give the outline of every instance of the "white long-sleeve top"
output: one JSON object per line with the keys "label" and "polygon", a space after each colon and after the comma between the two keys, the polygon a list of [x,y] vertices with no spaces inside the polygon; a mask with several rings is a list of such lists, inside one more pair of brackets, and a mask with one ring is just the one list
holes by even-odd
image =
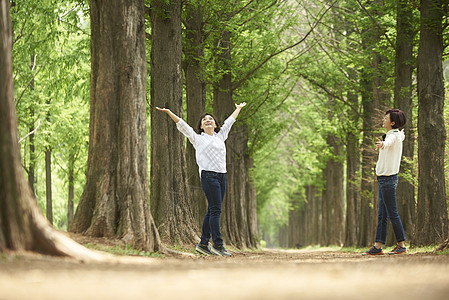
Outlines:
{"label": "white long-sleeve top", "polygon": [[213,136],[205,133],[197,134],[182,118],[176,125],[178,130],[185,135],[196,150],[196,161],[199,168],[200,177],[202,170],[218,172],[219,173],[226,173],[226,150],[225,141],[228,137],[228,135],[232,126],[236,120],[231,116],[226,119],[226,120],[218,133],[214,132]]}
{"label": "white long-sleeve top", "polygon": [[376,166],[376,176],[389,176],[394,175],[399,173],[401,159],[403,146],[403,141],[405,137],[403,130],[396,129],[392,129],[387,132],[384,142],[383,140],[383,147],[379,149],[379,155],[378,160]]}

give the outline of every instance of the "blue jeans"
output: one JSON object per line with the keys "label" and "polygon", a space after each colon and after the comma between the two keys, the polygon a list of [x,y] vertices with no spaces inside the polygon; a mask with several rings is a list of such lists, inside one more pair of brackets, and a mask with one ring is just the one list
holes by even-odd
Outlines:
{"label": "blue jeans", "polygon": [[207,212],[203,221],[201,241],[202,244],[208,244],[210,238],[212,235],[212,240],[215,246],[223,246],[223,241],[221,237],[220,222],[221,208],[226,189],[226,174],[203,170],[201,174],[201,180],[202,188],[206,196],[208,203],[208,207]]}
{"label": "blue jeans", "polygon": [[397,243],[405,241],[405,235],[401,220],[397,210],[396,194],[396,190],[398,182],[398,175],[393,175],[391,176],[378,176],[379,189],[379,193],[378,218],[378,222],[376,236],[376,241],[385,244],[386,242],[387,230],[388,218],[390,219],[396,237]]}

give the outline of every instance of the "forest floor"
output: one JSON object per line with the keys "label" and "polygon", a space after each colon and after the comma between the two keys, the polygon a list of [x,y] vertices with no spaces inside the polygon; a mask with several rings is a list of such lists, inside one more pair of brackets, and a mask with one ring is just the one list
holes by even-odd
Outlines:
{"label": "forest floor", "polygon": [[[431,253],[416,253],[393,256],[386,255],[365,257],[358,253],[354,253],[331,250],[273,250],[265,249],[257,251],[232,251],[233,256],[229,258],[210,256],[206,257],[189,253],[182,255],[154,257],[120,256],[116,259],[102,263],[82,262],[72,259],[51,257],[32,254],[0,254],[0,300],[21,299],[181,299],[372,299],[387,298],[410,299],[449,299],[449,255],[439,255]],[[90,241],[79,238],[79,242],[90,245],[100,243],[105,241]]]}

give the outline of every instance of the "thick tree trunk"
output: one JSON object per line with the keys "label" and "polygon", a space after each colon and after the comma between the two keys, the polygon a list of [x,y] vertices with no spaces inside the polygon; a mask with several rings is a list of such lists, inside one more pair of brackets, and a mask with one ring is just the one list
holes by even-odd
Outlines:
{"label": "thick tree trunk", "polygon": [[[378,154],[375,150],[375,137],[382,134],[376,132],[381,129],[381,125],[380,121],[384,115],[385,110],[391,106],[391,101],[389,93],[383,89],[387,76],[384,71],[383,65],[387,59],[378,52],[373,52],[371,70],[363,70],[361,78],[362,101],[363,115],[362,172],[361,213],[361,221],[358,242],[358,246],[364,247],[373,242],[377,223],[378,199],[377,181],[374,169]],[[375,26],[366,29],[362,43],[368,49],[376,45],[383,33],[379,27]],[[381,1],[375,0],[378,5],[382,5]],[[374,12],[380,16],[381,12]]]}
{"label": "thick tree trunk", "polygon": [[323,212],[325,215],[325,219],[323,220],[324,228],[324,245],[342,245],[344,236],[344,206],[343,183],[343,163],[338,160],[343,155],[342,150],[342,146],[339,139],[330,133],[327,139],[327,143],[332,152],[333,157],[328,160],[325,170],[323,172],[323,177],[325,185],[323,193]]}
{"label": "thick tree trunk", "polygon": [[[32,133],[35,130],[34,125],[34,116],[35,114],[34,107],[30,107],[30,113],[31,123],[29,127],[29,131],[31,134],[29,136],[29,155],[28,178],[28,182],[30,186],[33,193],[35,193],[35,189],[36,177],[35,173],[36,165],[35,142],[34,141],[34,133]],[[30,69],[33,70],[35,66],[35,55],[31,55],[31,60]],[[34,90],[34,76],[31,80],[29,87],[31,92],[35,91]]]}
{"label": "thick tree trunk", "polygon": [[22,251],[34,251],[46,254],[65,256],[73,256],[86,259],[101,259],[101,256],[86,249],[60,233],[52,229],[41,213],[30,187],[24,175],[20,159],[20,154],[18,144],[16,115],[15,111],[12,70],[12,36],[9,12],[9,0],[0,0],[0,146],[0,193],[0,252],[5,250]]}
{"label": "thick tree trunk", "polygon": [[279,238],[278,236],[279,243],[279,247],[283,248],[287,248],[288,246],[288,226],[284,226],[279,228]]}
{"label": "thick tree trunk", "polygon": [[357,245],[360,247],[368,246],[374,239],[373,219],[376,214],[374,202],[375,197],[374,186],[374,177],[375,151],[373,147],[373,140],[374,136],[373,131],[373,115],[374,111],[373,102],[370,91],[371,85],[366,75],[361,79],[362,93],[363,121],[362,163],[361,200],[358,239]]}
{"label": "thick tree trunk", "polygon": [[331,223],[330,219],[329,206],[329,202],[327,198],[327,194],[326,189],[327,182],[328,164],[326,164],[326,166],[322,173],[323,179],[323,189],[321,202],[321,206],[320,208],[322,212],[321,227],[320,245],[327,246],[330,244],[329,229],[329,227]]}
{"label": "thick tree trunk", "polygon": [[[187,178],[184,136],[179,132],[171,119],[167,115],[152,109],[151,116],[151,210],[153,214],[162,239],[168,243],[193,244],[199,241],[197,226],[194,221],[189,199],[190,195]],[[151,63],[151,103],[153,107],[166,107],[182,118],[183,112],[183,88],[181,64],[182,54],[181,31],[181,2],[177,0],[167,2],[162,0],[152,2],[151,19],[152,32]]]}
{"label": "thick tree trunk", "polygon": [[310,186],[306,186],[306,195],[307,223],[307,242],[303,245],[311,245],[318,244],[314,242],[315,236],[316,235],[318,234],[315,230],[316,225],[314,224],[315,216],[317,213],[315,210],[315,203],[318,199],[316,187],[312,185],[308,185]]}
{"label": "thick tree trunk", "polygon": [[[186,19],[185,23],[186,29],[186,38],[184,52],[185,59],[183,63],[185,75],[187,108],[187,123],[195,127],[200,117],[205,113],[206,97],[206,85],[204,77],[203,17],[203,8],[188,3],[186,6]],[[191,193],[190,204],[197,227],[201,228],[204,217],[207,210],[207,200],[202,190],[197,163],[196,164],[195,150],[191,144],[187,143],[186,153],[188,186]]]}
{"label": "thick tree trunk", "polygon": [[52,189],[51,168],[51,150],[52,149],[48,148],[45,152],[45,156],[46,176],[46,217],[50,224],[53,224],[53,219],[52,198]]}
{"label": "thick tree trunk", "polygon": [[70,226],[73,220],[74,212],[74,169],[75,159],[73,154],[71,154],[69,160],[68,165],[69,163],[68,178],[68,195],[67,216],[67,228],[70,228]]}
{"label": "thick tree trunk", "polygon": [[421,0],[421,15],[420,40],[418,54],[418,155],[418,199],[417,222],[417,235],[416,240],[417,244],[426,245],[440,243],[448,236],[448,220],[444,170],[444,154],[446,135],[443,112],[444,106],[444,88],[442,66],[443,43],[442,36],[442,20],[443,8],[441,0]]}
{"label": "thick tree trunk", "polygon": [[321,208],[322,206],[322,196],[320,195],[315,195],[313,203],[313,212],[314,210],[313,219],[313,230],[312,243],[313,245],[317,245],[321,244],[322,238],[322,226],[323,212]]}
{"label": "thick tree trunk", "polygon": [[[246,205],[247,210],[246,214],[247,216],[249,245],[252,247],[259,247],[259,233],[257,211],[257,205],[256,188],[253,181],[248,175],[248,180],[246,183],[246,191],[247,207]],[[245,163],[246,165],[245,169],[248,173],[254,166],[254,161],[249,155],[245,155]]]}
{"label": "thick tree trunk", "polygon": [[160,240],[149,209],[148,195],[146,129],[146,69],[145,36],[144,1],[140,0],[104,2],[96,0],[90,2],[91,24],[91,62],[92,68],[91,73],[89,147],[87,174],[87,181],[70,229],[71,231],[97,237],[112,237],[119,238],[135,247],[150,251],[160,250]]}
{"label": "thick tree trunk", "polygon": [[395,78],[394,97],[395,107],[402,110],[406,116],[407,122],[404,128],[406,138],[403,143],[403,151],[401,164],[401,168],[397,192],[397,201],[399,214],[403,224],[406,237],[409,242],[413,244],[415,233],[415,212],[416,208],[415,193],[415,188],[410,176],[408,180],[404,178],[404,174],[410,175],[415,174],[413,158],[414,156],[414,146],[415,140],[412,110],[413,106],[412,99],[413,51],[413,42],[415,33],[413,30],[413,13],[412,8],[407,1],[400,0],[397,6],[397,31],[396,48],[395,71]]}
{"label": "thick tree trunk", "polygon": [[283,247],[292,248],[302,243],[302,238],[301,233],[302,229],[301,227],[301,223],[303,216],[303,210],[299,207],[298,196],[296,193],[291,200],[291,209],[289,210],[288,217],[286,243],[287,244]]}
{"label": "thick tree trunk", "polygon": [[[46,217],[50,224],[53,224],[53,217],[52,188],[51,167],[51,157],[52,151],[50,146],[46,147],[45,155],[46,177]],[[47,114],[46,118],[47,124],[50,124],[50,111],[48,111]],[[50,98],[47,101],[47,105],[50,106],[51,102]]]}
{"label": "thick tree trunk", "polygon": [[[35,176],[35,166],[36,162],[35,153],[34,132],[29,135],[29,164],[27,169],[28,171],[28,183],[33,193],[35,193],[35,185],[36,181]],[[29,131],[32,132],[34,131],[34,121],[29,127]],[[31,109],[30,114],[31,118],[34,119],[34,109]]]}
{"label": "thick tree trunk", "polygon": [[[245,202],[244,183],[245,177],[243,152],[244,142],[241,124],[235,123],[230,133],[226,142],[227,158],[227,187],[221,215],[221,225],[223,237],[226,243],[235,245],[237,248],[247,247],[244,240],[248,225],[247,223],[241,224],[241,220],[246,219],[246,207],[242,212]],[[228,73],[221,79],[218,87],[214,87],[214,112],[216,116],[221,123],[232,113],[234,106],[231,90],[231,75]]]}
{"label": "thick tree trunk", "polygon": [[[358,115],[351,111],[350,115],[349,126],[347,135],[346,158],[347,167],[346,168],[346,215],[345,240],[344,244],[346,247],[357,245],[358,220],[360,205],[360,191],[359,182],[360,174],[359,133],[359,128],[353,124],[359,124],[359,119]],[[356,107],[358,106],[358,102],[357,95],[349,91],[347,98],[349,103]]]}

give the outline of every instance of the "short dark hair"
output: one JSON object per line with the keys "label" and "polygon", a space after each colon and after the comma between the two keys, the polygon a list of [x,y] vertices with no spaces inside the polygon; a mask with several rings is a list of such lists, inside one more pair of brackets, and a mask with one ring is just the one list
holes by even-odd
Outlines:
{"label": "short dark hair", "polygon": [[201,128],[201,123],[204,117],[208,116],[207,115],[211,116],[214,120],[217,127],[213,130],[218,133],[219,132],[221,128],[218,121],[217,120],[214,115],[213,115],[209,113],[204,113],[200,118],[197,124],[197,133],[200,134],[205,131]]}
{"label": "short dark hair", "polygon": [[395,123],[392,127],[393,128],[402,128],[406,123],[406,118],[404,112],[398,109],[391,109],[386,112],[386,115],[390,114],[390,120]]}

